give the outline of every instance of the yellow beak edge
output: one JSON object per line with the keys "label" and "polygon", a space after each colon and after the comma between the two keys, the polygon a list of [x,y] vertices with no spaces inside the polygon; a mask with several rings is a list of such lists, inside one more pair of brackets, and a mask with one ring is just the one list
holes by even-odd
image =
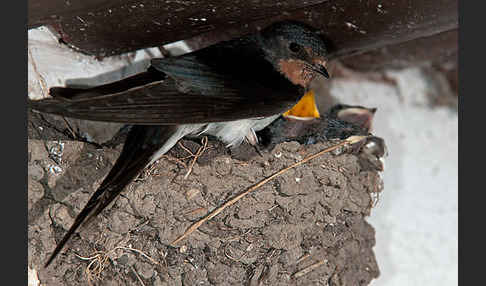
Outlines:
{"label": "yellow beak edge", "polygon": [[311,90],[306,93],[300,100],[297,104],[283,114],[284,117],[289,118],[301,120],[309,120],[320,117],[320,115],[316,105],[314,92]]}

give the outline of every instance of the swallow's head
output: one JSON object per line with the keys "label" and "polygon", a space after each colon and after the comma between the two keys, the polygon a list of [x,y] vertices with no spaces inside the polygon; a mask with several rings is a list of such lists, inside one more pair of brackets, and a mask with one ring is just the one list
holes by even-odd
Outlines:
{"label": "swallow's head", "polygon": [[276,23],[262,30],[260,34],[261,38],[261,44],[266,57],[274,66],[278,70],[288,78],[292,82],[307,88],[309,84],[315,76],[322,76],[330,78],[325,66],[328,53],[324,42],[315,29],[299,22],[287,21]]}

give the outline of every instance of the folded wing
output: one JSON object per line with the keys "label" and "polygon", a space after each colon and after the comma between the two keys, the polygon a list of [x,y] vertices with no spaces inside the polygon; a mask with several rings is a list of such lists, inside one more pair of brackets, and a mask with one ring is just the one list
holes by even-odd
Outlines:
{"label": "folded wing", "polygon": [[259,80],[252,80],[251,75],[242,78],[231,73],[226,73],[202,62],[196,55],[189,54],[178,58],[170,58],[154,59],[148,71],[120,81],[88,89],[58,88],[51,88],[52,98],[35,101],[29,100],[29,104],[32,109],[74,118],[98,121],[115,122],[131,124],[163,125],[216,122],[268,116],[284,112],[293,106],[298,100],[301,95],[296,88],[288,89],[275,89]]}

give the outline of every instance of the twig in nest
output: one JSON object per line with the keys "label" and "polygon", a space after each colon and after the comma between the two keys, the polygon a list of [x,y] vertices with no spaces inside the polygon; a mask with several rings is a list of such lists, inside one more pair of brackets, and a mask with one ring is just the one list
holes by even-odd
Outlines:
{"label": "twig in nest", "polygon": [[[207,136],[205,136],[204,138],[203,136],[201,143],[203,144],[197,151],[193,156],[194,157],[189,166],[189,168],[184,178],[185,180],[189,176],[192,171],[194,165],[197,160],[204,152],[206,150],[208,141]],[[183,146],[182,143],[181,146]],[[186,151],[188,151],[187,149]]]}
{"label": "twig in nest", "polygon": [[94,280],[98,280],[101,278],[101,274],[103,271],[107,263],[109,257],[108,257],[107,253],[101,252],[97,252],[96,254],[90,257],[83,257],[79,255],[75,254],[77,257],[83,260],[87,260],[90,261],[85,270],[85,272],[88,282],[89,285],[92,285]]}
{"label": "twig in nest", "polygon": [[160,265],[158,262],[140,250],[129,247],[118,246],[106,252],[101,251],[95,252],[94,256],[87,257],[83,257],[77,254],[75,254],[78,258],[82,260],[86,260],[91,261],[86,268],[85,271],[89,284],[92,285],[92,281],[99,280],[104,269],[108,262],[109,255],[119,249],[133,251],[139,253],[153,263],[153,264]]}
{"label": "twig in nest", "polygon": [[173,161],[180,164],[185,168],[187,168],[187,164],[186,164],[181,160],[177,158],[173,157],[169,155],[164,155],[165,158],[170,161]]}
{"label": "twig in nest", "polygon": [[153,175],[152,173],[158,164],[154,163],[153,164],[149,166],[150,167],[144,169],[134,181],[137,182],[142,182],[146,180],[148,178],[152,176],[157,177],[155,176],[160,176],[159,174]]}
{"label": "twig in nest", "polygon": [[342,146],[347,145],[351,145],[360,142],[368,136],[351,136],[341,142],[337,144],[327,148],[317,153],[307,157],[302,160],[295,163],[277,172],[254,185],[248,189],[214,210],[205,217],[191,225],[185,232],[184,234],[172,242],[171,246],[175,247],[177,243],[181,241],[193,232],[199,228],[202,224],[216,216],[226,208],[232,205],[253,191],[262,186],[268,182],[292,169],[305,163],[326,153],[328,153]]}
{"label": "twig in nest", "polygon": [[133,266],[133,265],[131,266],[132,270],[140,283],[141,283],[142,286],[146,286],[145,285],[140,277]]}
{"label": "twig in nest", "polygon": [[126,250],[132,251],[136,252],[140,254],[149,260],[149,261],[153,263],[153,264],[160,265],[157,261],[152,258],[140,250],[128,247],[124,247],[118,246],[120,247],[115,247],[113,250],[121,249]]}
{"label": "twig in nest", "polygon": [[321,260],[293,274],[293,278],[297,278],[301,277],[306,274],[310,272],[316,268],[327,262],[327,260]]}
{"label": "twig in nest", "polygon": [[298,264],[303,261],[310,257],[310,254],[308,253],[304,255],[296,261],[296,264]]}
{"label": "twig in nest", "polygon": [[188,153],[190,154],[189,156],[182,158],[182,160],[185,159],[189,158],[194,156],[194,153],[189,149],[182,144],[183,143],[179,141],[178,144],[180,147]]}

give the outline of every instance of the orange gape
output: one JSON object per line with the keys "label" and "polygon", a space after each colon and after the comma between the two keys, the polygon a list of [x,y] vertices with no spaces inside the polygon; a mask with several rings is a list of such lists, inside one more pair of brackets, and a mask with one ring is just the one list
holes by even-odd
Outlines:
{"label": "orange gape", "polygon": [[313,91],[308,91],[300,100],[296,105],[289,110],[284,113],[283,116],[302,120],[308,120],[321,117],[316,105]]}

